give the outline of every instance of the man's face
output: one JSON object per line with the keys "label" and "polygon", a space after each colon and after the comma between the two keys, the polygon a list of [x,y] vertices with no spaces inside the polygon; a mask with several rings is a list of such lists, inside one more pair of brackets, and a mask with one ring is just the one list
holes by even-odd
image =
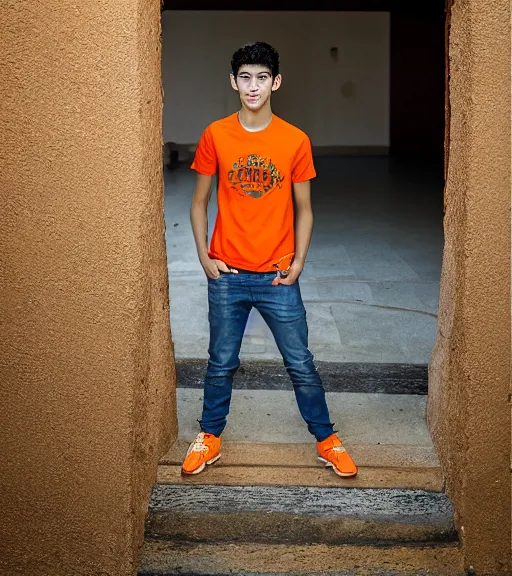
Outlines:
{"label": "man's face", "polygon": [[250,110],[257,111],[263,107],[269,99],[271,92],[277,90],[281,83],[281,76],[279,75],[272,79],[271,71],[267,67],[256,65],[242,65],[239,70],[236,79],[231,74],[231,82],[233,89],[239,92],[240,97],[242,104]]}

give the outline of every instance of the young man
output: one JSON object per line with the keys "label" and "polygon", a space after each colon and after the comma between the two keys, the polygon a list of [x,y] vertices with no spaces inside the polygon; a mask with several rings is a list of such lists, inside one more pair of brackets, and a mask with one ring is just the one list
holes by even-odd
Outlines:
{"label": "young man", "polygon": [[[196,474],[220,458],[221,434],[226,424],[231,398],[233,377],[239,366],[239,353],[243,335],[251,308],[255,307],[270,327],[292,381],[300,413],[317,441],[318,457],[342,477],[356,476],[357,468],[334,431],[326,403],[324,390],[308,347],[308,330],[298,280],[304,265],[312,234],[313,218],[310,197],[310,179],[315,177],[310,140],[303,132],[271,113],[271,94],[281,86],[278,54],[269,44],[258,42],[241,47],[233,56],[231,82],[241,99],[241,111],[207,126],[200,140],[192,167],[198,174],[191,209],[191,221],[199,258],[208,280],[210,336],[209,359],[205,382],[201,431],[190,447],[182,467],[183,474]],[[209,250],[207,246],[207,208],[211,192],[213,175],[218,177],[218,214]]]}

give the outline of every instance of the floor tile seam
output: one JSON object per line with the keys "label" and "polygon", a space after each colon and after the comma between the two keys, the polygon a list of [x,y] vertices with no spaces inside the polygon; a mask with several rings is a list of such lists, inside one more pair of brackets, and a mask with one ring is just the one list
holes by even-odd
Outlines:
{"label": "floor tile seam", "polygon": [[[363,306],[377,308],[387,310],[408,312],[426,315],[435,318],[439,315],[428,311],[416,309],[376,304],[362,301],[352,300],[330,299],[303,299],[304,304],[323,304],[331,306],[334,304],[347,304],[359,306]],[[331,314],[332,316],[332,310],[330,310]]]}

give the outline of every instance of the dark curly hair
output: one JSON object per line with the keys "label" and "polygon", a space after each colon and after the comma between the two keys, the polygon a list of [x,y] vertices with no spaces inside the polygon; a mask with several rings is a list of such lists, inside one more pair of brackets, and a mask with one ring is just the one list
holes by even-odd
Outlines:
{"label": "dark curly hair", "polygon": [[271,72],[273,79],[279,74],[279,54],[272,46],[264,42],[253,42],[245,45],[238,49],[233,55],[231,62],[232,73],[235,79],[238,74],[240,67],[244,65],[259,65],[268,68]]}

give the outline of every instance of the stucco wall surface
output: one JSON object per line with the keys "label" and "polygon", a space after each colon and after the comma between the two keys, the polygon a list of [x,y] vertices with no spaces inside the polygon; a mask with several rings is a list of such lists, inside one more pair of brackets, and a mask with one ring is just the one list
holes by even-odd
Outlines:
{"label": "stucco wall surface", "polygon": [[510,3],[506,0],[489,3],[484,0],[456,0],[452,6],[450,46],[450,89],[451,119],[448,178],[446,193],[445,244],[437,342],[431,363],[428,414],[430,426],[445,471],[447,491],[455,502],[457,524],[462,541],[466,567],[473,566],[477,574],[509,574],[511,570],[511,510],[510,477],[511,415],[508,396],[510,391],[510,164]]}
{"label": "stucco wall surface", "polygon": [[2,44],[0,95],[0,176],[2,200],[0,215],[0,269],[1,279],[0,342],[1,470],[0,575],[127,575],[135,572],[147,498],[156,473],[156,461],[175,435],[174,370],[170,332],[164,234],[161,159],[161,98],[158,0],[97,0],[79,3],[68,0],[4,1],[0,5],[0,36]]}

